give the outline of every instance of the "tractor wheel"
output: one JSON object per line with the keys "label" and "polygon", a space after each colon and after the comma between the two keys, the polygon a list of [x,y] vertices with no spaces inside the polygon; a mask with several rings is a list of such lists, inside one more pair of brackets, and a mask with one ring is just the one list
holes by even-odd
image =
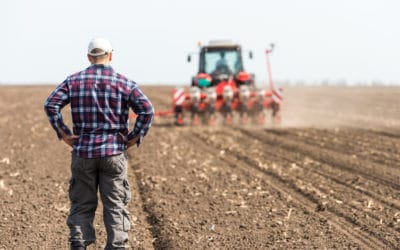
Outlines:
{"label": "tractor wheel", "polygon": [[275,103],[272,107],[272,123],[275,125],[279,125],[281,122],[281,109],[279,104]]}

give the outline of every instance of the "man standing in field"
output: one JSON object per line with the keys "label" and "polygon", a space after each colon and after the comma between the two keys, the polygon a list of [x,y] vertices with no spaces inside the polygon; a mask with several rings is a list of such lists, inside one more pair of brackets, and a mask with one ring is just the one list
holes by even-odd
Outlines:
{"label": "man standing in field", "polygon": [[[129,213],[126,207],[131,195],[127,175],[127,159],[126,150],[134,145],[139,146],[150,127],[154,116],[154,110],[152,104],[139,88],[136,83],[115,72],[110,65],[112,58],[112,47],[108,40],[101,38],[95,38],[89,44],[87,56],[91,64],[88,68],[70,76],[51,93],[44,105],[47,116],[59,139],[73,148],[71,166],[71,177],[69,189],[69,195],[71,206],[67,222],[71,232],[69,238],[71,249],[84,249],[96,240],[93,222],[98,202],[97,191],[99,189],[104,208],[103,218],[107,233],[107,242],[106,249],[128,249],[128,231],[130,227]],[[60,111],[66,104],[70,104],[73,124],[73,134],[65,124]],[[137,114],[134,129],[129,133],[128,125],[129,107]]]}

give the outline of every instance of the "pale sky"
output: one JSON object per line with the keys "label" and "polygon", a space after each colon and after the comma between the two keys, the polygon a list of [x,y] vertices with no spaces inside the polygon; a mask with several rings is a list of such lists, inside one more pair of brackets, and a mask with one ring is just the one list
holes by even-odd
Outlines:
{"label": "pale sky", "polygon": [[118,0],[114,1],[98,0],[2,0],[0,6],[1,40],[0,83],[60,83],[69,75],[83,69],[89,65],[86,57],[88,42],[94,37],[104,37],[110,40],[114,48],[113,68],[141,84],[189,84],[191,76],[197,72],[197,56],[190,64],[186,62],[187,53],[198,51],[197,41],[205,43],[213,39],[230,39],[241,44],[244,50],[253,50],[254,60],[244,60],[246,70],[255,74],[258,82],[266,81],[267,75],[264,51],[270,43],[276,43],[276,49],[271,57],[273,77],[276,81],[333,82],[345,80],[349,83],[370,83],[376,81],[392,84],[400,84],[400,13],[400,0],[336,0],[332,1],[314,0],[281,0],[277,1],[257,0],[205,0],[201,1],[183,0]]}

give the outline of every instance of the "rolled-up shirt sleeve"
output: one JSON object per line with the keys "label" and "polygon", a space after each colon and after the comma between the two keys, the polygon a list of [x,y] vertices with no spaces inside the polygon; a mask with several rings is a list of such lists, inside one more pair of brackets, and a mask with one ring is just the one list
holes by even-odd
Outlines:
{"label": "rolled-up shirt sleeve", "polygon": [[56,132],[59,139],[62,139],[62,134],[61,136],[60,130],[64,132],[65,134],[70,135],[72,134],[70,130],[63,121],[63,118],[61,113],[61,109],[70,102],[69,90],[68,86],[67,81],[62,82],[50,95],[45,102],[44,107],[46,114],[51,125]]}
{"label": "rolled-up shirt sleeve", "polygon": [[144,137],[147,133],[152,124],[154,116],[154,108],[152,104],[145,94],[136,86],[132,90],[129,99],[129,104],[132,109],[137,116],[133,131],[128,134],[127,139],[130,140],[138,136],[139,136],[139,139],[136,146],[140,145]]}

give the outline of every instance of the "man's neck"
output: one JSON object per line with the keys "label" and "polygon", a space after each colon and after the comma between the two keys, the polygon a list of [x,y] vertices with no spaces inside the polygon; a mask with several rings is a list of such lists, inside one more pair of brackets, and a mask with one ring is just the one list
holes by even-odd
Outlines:
{"label": "man's neck", "polygon": [[92,62],[92,64],[101,65],[106,65],[106,66],[110,65],[110,60],[106,59],[102,59],[104,60],[99,60],[95,62]]}
{"label": "man's neck", "polygon": [[97,63],[92,63],[92,65],[100,65],[109,66],[110,64],[111,63],[103,62],[95,62]]}

